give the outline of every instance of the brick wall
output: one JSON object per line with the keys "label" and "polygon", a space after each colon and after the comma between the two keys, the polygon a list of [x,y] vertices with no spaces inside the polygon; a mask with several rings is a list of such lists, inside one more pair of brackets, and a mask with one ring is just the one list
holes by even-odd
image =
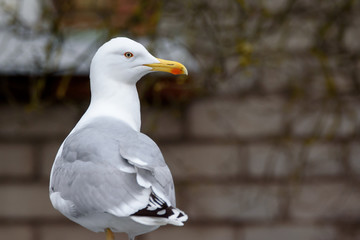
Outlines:
{"label": "brick wall", "polygon": [[[287,128],[284,122],[284,100],[280,97],[254,96],[239,99],[215,96],[197,100],[190,104],[182,116],[167,109],[153,109],[144,106],[143,129],[158,142],[171,169],[176,183],[178,205],[189,214],[190,219],[184,227],[163,227],[152,233],[139,237],[146,240],[159,239],[226,239],[230,240],[281,239],[360,239],[360,192],[358,188],[358,181],[360,173],[359,154],[360,145],[350,125],[339,131],[339,137],[318,139],[310,141],[302,135],[306,133],[306,128],[293,131],[290,138],[283,134]],[[24,108],[0,106],[0,239],[46,240],[65,239],[104,239],[103,235],[89,232],[66,219],[53,209],[48,198],[48,183],[50,169],[58,147],[81,115],[84,106],[68,106],[64,105],[46,108],[36,111],[28,111]],[[356,98],[351,101],[353,107],[360,106]],[[356,116],[356,127],[359,122],[359,116]],[[314,113],[310,113],[307,117],[312,118]],[[122,234],[119,239],[127,237]]]}

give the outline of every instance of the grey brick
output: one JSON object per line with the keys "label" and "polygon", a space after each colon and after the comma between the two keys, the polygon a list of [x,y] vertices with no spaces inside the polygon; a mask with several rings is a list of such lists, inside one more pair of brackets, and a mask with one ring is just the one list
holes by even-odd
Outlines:
{"label": "grey brick", "polygon": [[[286,6],[287,1],[285,0],[274,0],[276,1],[267,2],[269,1],[262,2],[263,6],[269,11],[273,12],[277,12],[283,10]],[[256,4],[255,1],[254,3]]]}
{"label": "grey brick", "polygon": [[299,64],[294,63],[294,61],[285,61],[287,62],[276,63],[268,64],[270,65],[264,67],[261,72],[261,76],[260,83],[262,87],[266,92],[271,93],[282,91],[288,87],[290,80],[288,79],[292,79],[292,75],[297,73],[300,75],[301,73]]}
{"label": "grey brick", "polygon": [[33,173],[33,162],[32,149],[30,145],[22,144],[0,144],[0,176],[24,177],[30,177]]}
{"label": "grey brick", "polygon": [[[286,91],[302,91],[307,96],[313,99],[317,99],[328,96],[329,92],[324,75],[321,72],[322,67],[319,61],[313,58],[306,56],[294,58],[289,59],[287,58],[277,62],[268,62],[260,69],[258,69],[260,87],[268,93],[278,93]],[[343,72],[337,68],[332,69],[332,81],[335,86],[337,93],[346,94],[353,92],[353,84],[350,76],[348,72]],[[304,79],[309,79],[310,76],[312,81],[304,81]],[[331,59],[330,62],[336,62],[336,59]],[[335,63],[331,64],[335,66]]]}
{"label": "grey brick", "polygon": [[307,159],[305,163],[306,175],[313,176],[324,176],[337,175],[342,173],[342,151],[338,144],[317,143],[313,143],[305,146],[305,152],[307,149],[308,153]]}
{"label": "grey brick", "polygon": [[[344,2],[340,0],[335,0],[331,2],[325,1],[318,2],[316,3],[317,11],[314,13],[318,15],[319,11],[330,11],[335,9],[333,8],[337,8]],[[310,0],[303,0],[296,4],[297,8],[302,9],[312,9],[314,6],[314,2]]]}
{"label": "grey brick", "polygon": [[301,136],[318,135],[326,137],[327,136],[339,136],[343,137],[351,135],[356,131],[356,122],[353,121],[346,116],[335,113],[322,113],[318,111],[314,111],[316,112],[311,112],[303,115],[303,117],[298,120],[294,125],[294,134]]}
{"label": "grey brick", "polygon": [[194,178],[200,179],[204,177],[211,178],[224,178],[235,177],[240,173],[241,161],[239,158],[239,148],[235,145],[204,144],[177,144],[175,145],[167,145],[161,148],[163,152],[165,159],[171,170],[173,175],[176,179],[187,180]]}
{"label": "grey brick", "polygon": [[193,185],[187,189],[187,195],[188,201],[185,203],[188,204],[187,209],[183,209],[194,219],[206,219],[229,220],[269,220],[277,216],[279,210],[278,187],[272,186],[267,186],[265,187],[253,185],[254,186],[233,184],[229,185],[215,184],[209,185]]}
{"label": "grey brick", "polygon": [[349,149],[349,161],[351,169],[360,179],[360,142],[354,142],[350,144]]}
{"label": "grey brick", "polygon": [[228,240],[234,240],[234,230],[230,227],[222,227],[214,226],[210,227],[196,226],[192,226],[186,223],[184,227],[180,227],[170,226],[163,227],[153,232],[149,233],[144,236],[146,240],[157,240],[161,239],[182,240],[182,239],[193,240],[205,239],[208,240],[221,240],[219,239]]}
{"label": "grey brick", "polygon": [[359,109],[355,107],[359,104],[358,99],[344,99],[339,106],[336,102],[328,101],[323,103],[315,102],[310,104],[307,102],[299,102],[288,112],[291,119],[291,128],[293,136],[307,137],[311,136],[322,137],[347,137],[352,136],[356,133],[360,118]]}
{"label": "grey brick", "polygon": [[[65,226],[61,226],[51,225],[50,226],[44,225],[39,229],[39,235],[41,240],[61,240],[65,239],[70,240],[104,240],[105,238],[105,233],[96,233],[89,230],[75,223],[69,222],[69,225]],[[122,234],[116,233],[115,236],[116,239],[127,239],[127,235],[123,233]]]}
{"label": "grey brick", "polygon": [[60,217],[60,213],[57,212],[52,206],[50,202],[48,190],[48,186],[32,185],[0,185],[0,218],[26,218],[28,219],[42,217],[52,217],[50,218]]}
{"label": "grey brick", "polygon": [[15,226],[0,226],[0,233],[1,239],[12,240],[20,240],[18,239],[25,240],[32,240],[33,238],[33,234],[31,228],[28,226],[22,225],[19,225]]}
{"label": "grey brick", "polygon": [[157,110],[145,107],[142,107],[142,132],[148,135],[152,138],[163,139],[176,139],[182,137],[183,131],[181,113],[179,112],[168,110]]}
{"label": "grey brick", "polygon": [[276,144],[249,144],[249,171],[251,175],[259,177],[264,176],[284,177],[297,176],[330,176],[339,175],[342,171],[342,167],[341,163],[342,155],[341,149],[336,144],[314,143],[306,144],[286,142],[288,143]]}
{"label": "grey brick", "polygon": [[261,240],[265,239],[270,240],[288,239],[297,240],[315,240],[313,239],[323,240],[336,239],[336,231],[332,227],[326,226],[318,226],[310,225],[312,226],[294,225],[288,225],[284,225],[266,226],[264,227],[260,226],[250,227],[246,227],[243,231],[244,240]]}
{"label": "grey brick", "polygon": [[189,112],[190,133],[195,137],[237,137],[250,138],[279,135],[282,130],[282,113],[283,101],[278,98],[247,98],[249,99],[237,100],[209,99],[197,102],[192,106]]}
{"label": "grey brick", "polygon": [[344,43],[346,47],[349,51],[359,51],[360,49],[360,43],[356,40],[360,38],[359,21],[360,20],[358,16],[356,17],[357,19],[353,21],[358,23],[357,24],[353,23],[352,26],[348,27],[346,30],[344,38]]}
{"label": "grey brick", "polygon": [[[312,84],[306,90],[307,94],[308,94],[315,98],[325,97],[328,96],[329,92],[325,77],[321,74],[319,74],[319,70],[321,69],[321,66],[317,66],[317,68],[314,68],[312,72],[312,80],[310,84]],[[332,78],[331,80],[334,85],[335,88],[337,93],[346,94],[350,94],[353,90],[353,84],[351,78],[352,77],[341,72],[336,69],[334,69],[332,74]]]}
{"label": "grey brick", "polygon": [[[272,51],[278,53],[279,50],[283,50],[289,53],[294,52],[301,52],[305,51],[311,47],[313,42],[312,36],[316,30],[316,21],[309,19],[299,18],[293,17],[286,26],[282,27],[284,28],[275,29],[264,34],[258,41],[256,45],[258,52]],[[268,5],[272,5],[270,2]]]}
{"label": "grey brick", "polygon": [[50,175],[51,168],[53,163],[55,159],[56,154],[61,144],[60,140],[59,142],[53,142],[47,143],[43,146],[40,157],[41,157],[41,177],[45,179],[49,179]]}
{"label": "grey brick", "polygon": [[250,144],[248,150],[248,157],[249,171],[250,175],[258,177],[265,176],[270,176],[283,177],[292,174],[296,165],[296,153],[294,153],[294,148],[285,148],[271,144]]}
{"label": "grey brick", "polygon": [[[259,71],[256,69],[252,69],[245,72],[241,71],[237,72],[228,77],[227,77],[226,81],[218,81],[216,89],[216,96],[230,97],[229,96],[235,97],[241,95],[241,93],[245,93],[251,91],[255,86],[255,85],[259,79]],[[226,69],[237,69],[239,62],[239,58],[235,56],[235,57],[227,59],[226,64]]]}
{"label": "grey brick", "polygon": [[311,184],[295,186],[293,191],[290,208],[290,213],[294,218],[304,220],[312,221],[324,219],[345,219],[349,220],[358,218],[360,211],[360,192],[356,184],[354,185],[337,183],[321,184],[319,183],[315,185]]}
{"label": "grey brick", "polygon": [[2,106],[0,108],[0,135],[13,137],[34,136],[50,136],[54,137],[67,135],[75,125],[79,119],[78,110],[74,107],[64,106],[60,106],[37,110],[29,111],[23,108],[18,108]]}

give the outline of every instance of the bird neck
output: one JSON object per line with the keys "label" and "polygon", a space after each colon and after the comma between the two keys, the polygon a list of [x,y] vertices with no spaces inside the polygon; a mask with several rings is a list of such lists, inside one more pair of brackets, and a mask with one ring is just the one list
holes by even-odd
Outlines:
{"label": "bird neck", "polygon": [[123,121],[136,131],[140,131],[141,122],[140,109],[140,103],[138,94],[137,89],[135,84],[130,84],[124,83],[117,81],[113,81],[111,86],[95,86],[91,83],[91,101],[88,109],[82,118],[79,122],[80,125],[84,124],[88,121],[96,117],[111,117]]}

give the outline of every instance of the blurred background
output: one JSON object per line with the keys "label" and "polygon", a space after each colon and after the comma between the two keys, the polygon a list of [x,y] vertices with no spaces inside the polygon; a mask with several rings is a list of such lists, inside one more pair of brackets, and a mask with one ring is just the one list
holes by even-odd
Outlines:
{"label": "blurred background", "polygon": [[[189,220],[183,228],[168,226],[137,238],[141,240],[182,239],[233,240],[288,239],[299,240],[360,239],[360,98],[360,0],[274,0],[270,1],[230,0],[217,1],[193,0],[50,0],[0,0],[0,239],[45,240],[74,239],[78,240],[105,239],[104,234],[93,233],[69,221],[52,208],[48,196],[48,184],[50,171],[57,149],[88,106],[90,97],[88,77],[89,64],[97,48],[112,37],[127,36],[144,44],[155,56],[184,63],[190,72],[188,77],[178,77],[156,73],[145,76],[138,86],[142,105],[142,130],[154,139],[161,148],[175,179],[178,206],[189,215]],[[118,234],[116,239],[126,239],[126,235]]]}

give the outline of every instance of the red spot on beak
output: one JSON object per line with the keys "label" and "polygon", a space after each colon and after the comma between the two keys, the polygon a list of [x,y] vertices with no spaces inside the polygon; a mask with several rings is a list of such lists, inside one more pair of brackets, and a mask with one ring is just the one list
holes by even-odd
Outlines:
{"label": "red spot on beak", "polygon": [[171,73],[176,75],[181,74],[182,71],[181,70],[177,68],[173,68],[172,70],[171,68]]}

